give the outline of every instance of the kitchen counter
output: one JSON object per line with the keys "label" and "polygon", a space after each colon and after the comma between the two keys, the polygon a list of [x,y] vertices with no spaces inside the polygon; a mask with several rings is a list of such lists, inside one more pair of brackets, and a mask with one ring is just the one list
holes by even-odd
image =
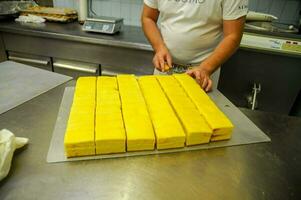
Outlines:
{"label": "kitchen counter", "polygon": [[[153,52],[152,48],[145,37],[140,27],[125,26],[123,31],[114,35],[99,34],[82,31],[82,26],[77,22],[62,24],[64,23],[52,23],[48,22],[44,24],[36,24],[12,22],[0,22],[0,38],[2,35],[3,45],[0,40],[0,60],[6,60],[5,50],[8,56],[13,55],[17,53],[20,58],[30,58],[41,59],[46,58],[55,62],[57,59],[78,62],[83,62],[92,64],[101,65],[101,74],[129,73],[142,75],[143,74],[153,74],[153,63],[152,65]],[[1,50],[1,46],[4,46],[5,51]]]}
{"label": "kitchen counter", "polygon": [[[52,134],[63,93],[66,83],[26,103],[0,115],[0,127],[9,129],[18,136],[28,137],[31,141],[26,148],[18,150],[15,154],[10,173],[0,184],[0,200],[17,199],[101,199],[162,199],[166,200],[173,199],[274,199],[301,199],[301,119],[292,117],[244,109],[240,109],[272,139],[272,143],[266,143],[196,151],[157,155],[111,159],[49,164],[45,162]],[[66,84],[73,85],[73,81]]]}
{"label": "kitchen counter", "polygon": [[[36,36],[55,39],[60,39],[93,44],[100,44],[121,47],[153,51],[151,46],[145,37],[142,31],[141,27],[129,26],[125,26],[122,32],[112,35],[101,34],[82,31],[82,26],[78,22],[68,23],[53,23],[49,22],[44,24],[40,24],[22,23],[12,21],[10,22],[0,22],[0,31],[5,32],[15,33],[25,35]],[[296,39],[301,40],[301,35],[299,34],[280,33],[274,32],[266,32],[255,30],[247,29],[246,32],[251,33],[267,35],[277,37]]]}
{"label": "kitchen counter", "polygon": [[49,22],[40,24],[22,23],[12,21],[10,22],[0,22],[0,31],[25,35],[36,36],[54,39],[60,39],[93,44],[99,44],[137,49],[153,51],[151,47],[144,35],[140,27],[130,26],[125,26],[122,32],[112,35],[101,34],[82,31],[82,26],[78,22],[68,23],[53,23]]}
{"label": "kitchen counter", "polygon": [[273,32],[257,30],[249,29],[245,29],[245,31],[244,32],[257,34],[262,35],[270,36],[274,37],[279,38],[294,39],[299,40],[301,39],[301,34],[289,33]]}

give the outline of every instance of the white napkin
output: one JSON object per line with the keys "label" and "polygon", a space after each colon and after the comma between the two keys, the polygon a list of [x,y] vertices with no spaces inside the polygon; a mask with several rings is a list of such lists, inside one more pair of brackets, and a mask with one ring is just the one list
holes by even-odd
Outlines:
{"label": "white napkin", "polygon": [[18,22],[33,23],[44,23],[46,20],[42,17],[30,14],[26,15],[28,16],[20,16],[14,20]]}
{"label": "white napkin", "polygon": [[14,151],[17,149],[22,147],[28,143],[28,138],[17,137],[11,132],[8,130],[4,129],[0,131],[0,181],[6,177],[9,172],[13,155]]}

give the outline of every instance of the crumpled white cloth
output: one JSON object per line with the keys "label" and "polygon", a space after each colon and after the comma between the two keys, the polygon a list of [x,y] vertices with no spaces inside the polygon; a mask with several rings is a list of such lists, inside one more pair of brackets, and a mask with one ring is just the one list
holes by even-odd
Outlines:
{"label": "crumpled white cloth", "polygon": [[14,20],[18,22],[34,23],[44,23],[46,20],[42,17],[30,14],[26,15],[28,16],[20,16]]}
{"label": "crumpled white cloth", "polygon": [[4,129],[0,131],[0,181],[6,177],[9,172],[13,155],[14,151],[17,149],[22,147],[28,143],[28,138],[19,137],[15,137],[15,135],[11,132],[8,130]]}
{"label": "crumpled white cloth", "polygon": [[271,22],[278,19],[276,16],[270,14],[262,13],[259,12],[249,11],[246,17],[246,20],[249,21],[262,21]]}

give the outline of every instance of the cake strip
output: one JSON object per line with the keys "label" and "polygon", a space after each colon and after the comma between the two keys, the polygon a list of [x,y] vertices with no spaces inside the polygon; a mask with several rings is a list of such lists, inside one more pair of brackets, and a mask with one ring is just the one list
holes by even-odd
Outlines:
{"label": "cake strip", "polygon": [[160,84],[168,99],[176,113],[184,128],[186,136],[186,146],[209,143],[213,131],[209,126],[203,117],[199,112],[194,104],[189,98],[184,90],[176,79],[172,76],[156,76],[156,77]]}
{"label": "cake strip", "polygon": [[205,119],[213,131],[212,137],[211,141],[214,141],[230,139],[231,137],[234,126],[224,113],[220,110],[206,93],[207,92],[203,91],[193,78],[185,74],[180,74],[176,75],[173,75],[179,82],[198,109],[201,114]]}
{"label": "cake strip", "polygon": [[96,85],[96,77],[80,77],[77,81],[72,105],[67,125],[66,132],[64,140],[64,145],[67,158],[68,157],[95,155],[94,131],[95,113],[95,107]]}
{"label": "cake strip", "polygon": [[131,75],[118,75],[117,78],[118,82],[118,86],[120,93],[123,117],[126,131],[127,141],[127,151],[133,151],[154,150],[155,142],[155,137],[150,117],[148,113],[146,105],[141,91],[138,83],[135,76]]}
{"label": "cake strip", "polygon": [[125,152],[126,148],[125,144],[126,138],[122,116],[120,98],[118,88],[117,81],[115,77],[109,77],[99,76],[97,79],[96,117],[95,138],[96,154],[101,154],[120,153]]}
{"label": "cake strip", "polygon": [[157,149],[166,149],[184,147],[185,139],[185,134],[183,129],[180,123],[166,97],[159,83],[154,76],[143,76],[138,78],[139,84],[142,90],[152,121],[155,132],[156,138],[156,143]]}

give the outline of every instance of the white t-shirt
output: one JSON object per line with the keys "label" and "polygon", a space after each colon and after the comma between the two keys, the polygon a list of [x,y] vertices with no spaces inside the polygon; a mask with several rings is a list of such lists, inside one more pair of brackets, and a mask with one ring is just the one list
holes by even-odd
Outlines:
{"label": "white t-shirt", "polygon": [[145,5],[160,11],[160,22],[161,32],[163,39],[173,58],[174,63],[185,64],[197,64],[201,62],[211,54],[222,39],[223,37],[223,20],[232,20],[237,19],[247,14],[248,8],[248,0],[144,0]]}

